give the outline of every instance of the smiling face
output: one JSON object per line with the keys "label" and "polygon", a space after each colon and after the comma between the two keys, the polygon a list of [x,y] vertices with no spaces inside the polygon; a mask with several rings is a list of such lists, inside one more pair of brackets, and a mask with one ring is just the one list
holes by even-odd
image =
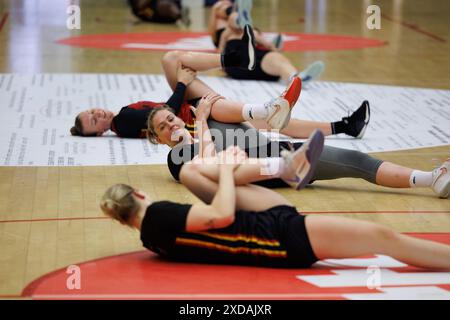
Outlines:
{"label": "smiling face", "polygon": [[151,124],[152,130],[156,135],[156,139],[158,143],[165,144],[172,147],[179,143],[186,135],[190,136],[185,128],[185,124],[182,119],[178,117],[173,113],[166,109],[161,109],[155,113],[151,119]]}
{"label": "smiling face", "polygon": [[83,131],[83,135],[89,136],[92,135],[100,136],[104,133],[110,129],[113,117],[114,117],[114,113],[110,111],[103,109],[98,108],[94,108],[89,110],[81,112],[78,116],[79,120],[80,120]]}

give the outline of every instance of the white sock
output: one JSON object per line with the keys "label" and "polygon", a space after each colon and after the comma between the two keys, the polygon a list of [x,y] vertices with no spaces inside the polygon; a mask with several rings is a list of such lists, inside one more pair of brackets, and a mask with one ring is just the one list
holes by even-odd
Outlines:
{"label": "white sock", "polygon": [[413,170],[410,177],[409,182],[411,187],[430,187],[432,183],[432,172],[426,172],[418,170]]}
{"label": "white sock", "polygon": [[266,108],[263,104],[244,104],[242,111],[242,115],[244,119],[244,120],[248,121],[249,120],[255,120],[266,119],[268,115],[268,112]]}
{"label": "white sock", "polygon": [[285,160],[281,157],[276,157],[278,158],[267,158],[261,159],[259,160],[263,160],[264,165],[261,168],[261,175],[268,175],[276,177],[280,177],[284,169],[285,164]]}

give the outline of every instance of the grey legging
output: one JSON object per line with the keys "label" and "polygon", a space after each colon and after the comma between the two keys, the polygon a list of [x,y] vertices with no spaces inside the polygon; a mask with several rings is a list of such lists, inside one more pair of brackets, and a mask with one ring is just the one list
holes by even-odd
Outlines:
{"label": "grey legging", "polygon": [[[327,180],[350,177],[355,178],[361,178],[372,183],[376,183],[376,174],[383,161],[375,158],[365,153],[357,151],[333,147],[325,145],[312,180]],[[237,145],[248,152],[250,157],[261,157],[256,151],[262,147],[267,148],[267,144],[271,145],[272,152],[268,152],[267,156],[278,156],[273,153],[274,150],[279,152],[281,148],[286,148],[289,143],[283,142],[269,141],[268,138],[258,132],[258,131],[243,124],[227,124],[209,120],[209,125],[212,134],[215,138],[216,149],[219,151],[230,145]],[[268,184],[263,182],[261,184],[273,187],[279,185],[274,185],[275,181]],[[299,143],[292,144],[296,150],[303,144]],[[226,137],[225,142],[220,143],[224,139],[217,139],[217,137]],[[228,138],[233,135],[242,139],[236,138],[232,139]],[[244,133],[244,140],[242,137],[242,133]],[[284,186],[283,183],[278,186]],[[253,155],[252,151],[256,152]]]}

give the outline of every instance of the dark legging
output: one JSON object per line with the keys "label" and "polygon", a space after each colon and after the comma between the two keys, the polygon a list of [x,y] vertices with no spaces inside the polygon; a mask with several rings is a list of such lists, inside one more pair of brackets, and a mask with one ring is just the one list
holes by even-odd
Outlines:
{"label": "dark legging", "polygon": [[[383,161],[375,158],[365,153],[358,151],[328,146],[325,145],[316,168],[312,181],[317,180],[329,180],[341,178],[360,178],[372,183],[376,183],[376,174]],[[255,157],[278,156],[282,149],[289,149],[289,143],[285,142],[270,141],[256,130],[248,127],[242,124],[226,124],[210,120],[208,123],[214,138],[220,133],[222,137],[228,137],[232,134],[239,137],[239,134],[235,134],[237,130],[242,130],[245,136],[244,139],[225,139],[225,143],[220,143],[220,139],[215,139],[216,149],[219,151],[231,145],[236,145],[245,150],[249,155],[249,157]],[[287,187],[286,183],[280,179],[272,179],[256,183],[270,188],[279,187]],[[303,143],[292,143],[293,149],[298,149]]]}

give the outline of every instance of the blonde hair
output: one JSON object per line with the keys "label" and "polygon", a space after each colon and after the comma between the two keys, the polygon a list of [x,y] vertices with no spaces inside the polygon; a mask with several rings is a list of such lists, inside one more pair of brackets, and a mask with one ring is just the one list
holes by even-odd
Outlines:
{"label": "blonde hair", "polygon": [[101,200],[100,205],[101,210],[108,216],[126,225],[130,226],[130,222],[132,217],[136,215],[139,208],[139,204],[133,196],[134,189],[130,186],[125,184],[116,184],[106,190]]}
{"label": "blonde hair", "polygon": [[160,144],[157,140],[158,135],[157,134],[155,130],[155,128],[153,124],[153,119],[158,112],[162,110],[166,110],[175,114],[175,112],[172,108],[167,105],[163,105],[163,106],[156,107],[152,109],[152,110],[149,114],[147,121],[147,138],[151,144]]}

